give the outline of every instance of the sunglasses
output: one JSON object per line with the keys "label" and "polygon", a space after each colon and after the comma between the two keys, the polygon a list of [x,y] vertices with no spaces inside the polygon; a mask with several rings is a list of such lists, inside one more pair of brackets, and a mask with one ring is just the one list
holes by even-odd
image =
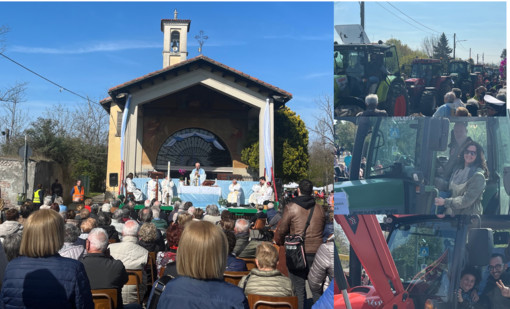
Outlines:
{"label": "sunglasses", "polygon": [[476,151],[465,150],[464,153],[464,155],[467,155],[476,156]]}

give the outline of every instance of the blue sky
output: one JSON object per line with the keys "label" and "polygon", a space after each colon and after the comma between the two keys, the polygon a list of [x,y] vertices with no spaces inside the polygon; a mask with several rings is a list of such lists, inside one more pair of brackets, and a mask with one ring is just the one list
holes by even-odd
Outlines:
{"label": "blue sky", "polygon": [[[468,60],[470,47],[472,58],[476,61],[476,55],[479,54],[479,61],[482,62],[482,53],[486,63],[494,62],[499,64],[501,51],[506,47],[506,1],[494,2],[391,2],[391,5],[384,1],[378,2],[366,1],[365,6],[365,31],[372,42],[394,38],[399,39],[414,49],[420,48],[424,37],[434,35],[445,32],[449,41],[449,45],[453,48],[453,34],[456,33],[458,42],[455,56]],[[334,6],[334,25],[345,24],[360,24],[360,11],[358,2],[336,2]],[[414,19],[417,23],[406,17],[403,13]],[[423,27],[420,23],[431,29]]]}
{"label": "blue sky", "polygon": [[[109,88],[162,68],[162,53],[163,35],[160,29],[160,19],[173,18],[174,9],[178,10],[180,19],[192,19],[188,40],[189,59],[198,55],[198,44],[194,38],[202,29],[209,38],[202,49],[204,55],[294,94],[288,106],[299,114],[308,126],[313,126],[316,113],[314,101],[323,95],[333,96],[331,56],[333,37],[333,2],[314,3],[270,2],[245,3],[157,2],[148,3],[126,2],[46,3],[0,2],[0,25],[8,26],[10,31],[5,38],[5,54],[36,72],[73,91],[97,101],[106,97]],[[28,82],[26,101],[22,106],[36,116],[52,105],[59,103],[72,107],[82,104],[84,100],[66,92],[0,57],[0,86],[2,90],[16,82]]]}

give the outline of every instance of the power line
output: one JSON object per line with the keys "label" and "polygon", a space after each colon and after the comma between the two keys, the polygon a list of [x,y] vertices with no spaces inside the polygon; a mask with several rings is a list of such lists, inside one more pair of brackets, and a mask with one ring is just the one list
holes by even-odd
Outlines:
{"label": "power line", "polygon": [[404,15],[418,24],[434,32],[439,33],[441,33],[440,32],[430,28],[427,26],[419,22],[403,12],[399,9],[389,2],[387,1],[388,4],[397,10]]}
{"label": "power line", "polygon": [[398,18],[404,22],[417,29],[418,30],[422,31],[429,34],[431,33],[426,31],[422,29],[421,29],[407,21],[403,19],[399,16],[394,13],[383,6],[378,2],[373,1],[380,6],[385,10],[391,14]]}
{"label": "power line", "polygon": [[54,82],[47,78],[30,69],[18,62],[7,56],[1,52],[0,51],[0,55],[19,66],[28,71],[45,80],[54,85],[58,87],[62,90],[64,90],[74,95],[91,102],[100,105],[99,103],[94,101],[89,98],[83,96],[59,84],[55,82]]}

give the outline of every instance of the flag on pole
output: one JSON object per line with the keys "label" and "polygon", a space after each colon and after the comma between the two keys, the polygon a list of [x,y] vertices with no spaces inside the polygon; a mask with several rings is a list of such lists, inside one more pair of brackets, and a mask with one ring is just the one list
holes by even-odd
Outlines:
{"label": "flag on pole", "polygon": [[273,179],[272,174],[272,161],[271,138],[271,133],[270,108],[269,99],[266,99],[266,103],[264,119],[264,145],[265,167],[265,172],[266,176],[269,180]]}
{"label": "flag on pole", "polygon": [[121,132],[120,150],[121,162],[121,167],[119,175],[120,175],[120,184],[118,194],[121,194],[124,187],[124,148],[125,132],[126,130],[129,111],[131,100],[131,94],[129,94],[126,103],[124,110],[122,119]]}

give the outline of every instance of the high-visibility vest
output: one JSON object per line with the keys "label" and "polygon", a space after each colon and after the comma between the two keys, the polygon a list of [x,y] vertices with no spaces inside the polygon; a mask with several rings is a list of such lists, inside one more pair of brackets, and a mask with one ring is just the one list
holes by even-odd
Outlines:
{"label": "high-visibility vest", "polygon": [[33,204],[34,203],[41,203],[41,195],[42,189],[38,189],[38,190],[34,192]]}
{"label": "high-visibility vest", "polygon": [[84,188],[85,187],[81,186],[81,190],[78,189],[78,186],[74,186],[73,194],[72,199],[74,201],[75,201],[79,200],[80,202],[84,200]]}

